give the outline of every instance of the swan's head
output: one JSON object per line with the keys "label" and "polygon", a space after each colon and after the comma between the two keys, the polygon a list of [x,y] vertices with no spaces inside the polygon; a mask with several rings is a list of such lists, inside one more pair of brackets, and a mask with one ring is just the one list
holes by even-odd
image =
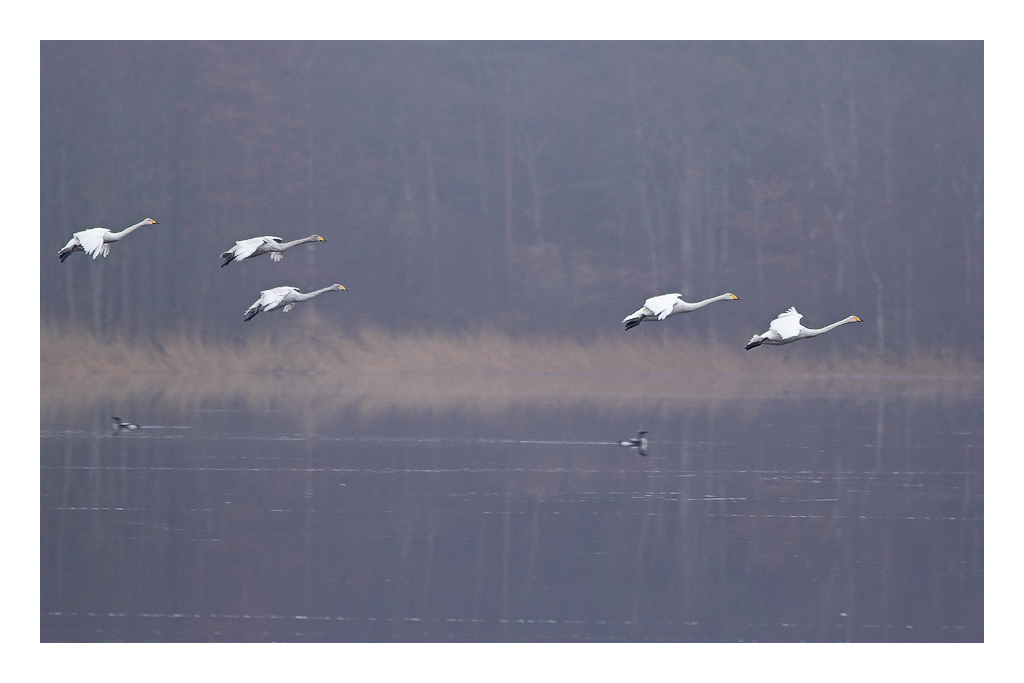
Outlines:
{"label": "swan's head", "polygon": [[150,224],[157,224],[159,223],[155,220],[151,218],[146,218],[143,222],[143,223]]}
{"label": "swan's head", "polygon": [[331,287],[332,290],[346,291],[346,287],[340,284],[333,284]]}
{"label": "swan's head", "polygon": [[848,319],[852,322],[864,322],[859,317],[855,316],[852,316]]}
{"label": "swan's head", "polygon": [[740,297],[737,296],[731,293],[727,293],[726,296],[731,297],[732,300],[740,300]]}
{"label": "swan's head", "polygon": [[317,235],[312,236],[315,238],[316,238],[317,241],[324,242],[326,241],[324,237]]}

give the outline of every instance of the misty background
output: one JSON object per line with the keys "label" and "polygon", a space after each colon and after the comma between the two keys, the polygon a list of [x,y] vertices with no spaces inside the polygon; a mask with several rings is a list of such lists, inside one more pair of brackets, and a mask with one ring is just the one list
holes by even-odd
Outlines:
{"label": "misty background", "polygon": [[[292,324],[297,316],[313,316],[344,333],[370,327],[394,334],[486,330],[515,336],[539,334],[581,341],[623,333],[620,321],[652,295],[679,291],[690,302],[732,291],[743,299],[657,326],[647,324],[627,333],[741,345],[787,307],[796,305],[811,328],[854,314],[865,320],[857,335],[828,334],[803,353],[819,353],[840,344],[846,352],[900,359],[921,355],[983,358],[983,42],[142,42],[42,41],[40,51],[40,303],[42,329],[150,344],[178,332],[209,342],[243,342],[254,326]],[[290,312],[243,323],[242,313],[265,288],[288,284],[307,291],[338,282],[350,291],[321,297]],[[113,245],[107,259],[74,254],[62,265],[56,253],[76,231],[99,225],[118,231],[147,217],[160,221]],[[292,249],[275,265],[266,256],[220,268],[219,254],[239,240],[265,234],[292,240],[315,233],[328,242]]]}
{"label": "misty background", "polygon": [[[40,601],[40,640],[381,639],[984,640],[985,492],[983,390],[983,42],[457,42],[41,41],[40,46]],[[790,305],[814,328],[857,314],[864,322],[794,346],[743,351],[744,343]],[[678,290],[691,302],[731,291],[743,299],[625,332],[620,321],[651,296]],[[147,217],[160,221],[111,246],[109,258],[56,257],[73,232],[99,225],[118,231]],[[289,250],[279,264],[264,256],[223,267],[219,255],[239,240],[267,234],[293,240],[315,233],[328,241]],[[243,312],[265,288],[290,284],[308,292],[338,282],[349,289],[243,323]],[[652,439],[645,459],[615,444],[643,428]],[[136,432],[111,430],[114,414],[142,426]]]}

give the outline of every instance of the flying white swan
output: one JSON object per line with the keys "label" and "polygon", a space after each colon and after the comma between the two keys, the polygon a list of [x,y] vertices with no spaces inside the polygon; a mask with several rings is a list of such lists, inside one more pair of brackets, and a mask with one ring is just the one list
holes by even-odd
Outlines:
{"label": "flying white swan", "polygon": [[645,320],[663,320],[672,315],[680,313],[690,312],[717,301],[734,300],[740,300],[735,294],[728,293],[694,303],[685,302],[679,293],[672,293],[653,297],[646,300],[643,307],[624,319],[625,331],[638,325]]}
{"label": "flying white swan", "polygon": [[791,307],[772,321],[767,331],[761,335],[755,334],[747,344],[745,349],[749,350],[762,344],[777,345],[787,344],[803,338],[814,337],[829,331],[843,324],[862,321],[858,316],[851,316],[820,329],[810,329],[801,325],[802,314],[798,313],[795,307]]}
{"label": "flying white swan", "polygon": [[647,449],[648,441],[644,435],[648,432],[645,431],[638,431],[637,438],[627,440],[619,441],[618,445],[623,447],[636,448],[640,456],[647,456]]}
{"label": "flying white swan", "polygon": [[113,232],[106,228],[98,227],[76,232],[71,239],[58,253],[62,263],[73,251],[84,251],[95,259],[102,254],[105,258],[109,252],[109,244],[118,241],[138,228],[147,225],[158,224],[158,222],[150,218],[146,219],[119,232]]}
{"label": "flying white swan", "polygon": [[272,236],[262,236],[235,242],[235,246],[219,255],[226,260],[220,265],[223,267],[234,261],[239,261],[251,257],[269,253],[273,262],[279,262],[283,256],[282,252],[296,245],[311,242],[322,242],[326,241],[322,236],[315,235],[285,243],[280,237]]}
{"label": "flying white swan", "polygon": [[262,311],[272,311],[283,307],[283,312],[288,312],[296,303],[309,300],[327,291],[346,290],[344,286],[336,284],[308,293],[300,293],[296,287],[283,286],[261,291],[261,297],[244,312],[246,322]]}

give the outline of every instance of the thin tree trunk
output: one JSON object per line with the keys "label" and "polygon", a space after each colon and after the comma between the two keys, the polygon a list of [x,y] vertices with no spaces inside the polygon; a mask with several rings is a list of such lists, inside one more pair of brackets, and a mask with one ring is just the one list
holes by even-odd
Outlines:
{"label": "thin tree trunk", "polygon": [[763,176],[759,181],[749,180],[754,190],[754,226],[755,278],[759,293],[764,293],[765,289],[764,260],[764,180]]}
{"label": "thin tree trunk", "polygon": [[[833,76],[825,74],[830,64],[825,64],[817,80],[822,142],[822,164],[832,180],[833,198],[826,201],[828,212],[833,220],[833,236],[835,267],[835,291],[840,294],[845,291],[848,252],[846,226],[850,220],[849,214],[853,204],[853,184],[857,175],[857,126],[856,103],[852,84],[846,84],[844,91],[835,95],[846,108],[845,140],[839,131],[843,126],[834,126],[830,109]],[[844,87],[840,84],[834,87]]]}
{"label": "thin tree trunk", "polygon": [[121,276],[120,281],[121,288],[120,299],[120,324],[116,326],[120,331],[120,335],[126,339],[132,339],[134,336],[132,328],[133,318],[132,320],[130,303],[138,302],[139,296],[139,289],[132,290],[129,285],[129,268],[122,262],[118,264]]}
{"label": "thin tree trunk", "polygon": [[429,214],[428,218],[429,224],[429,231],[432,255],[430,259],[430,292],[439,292],[439,267],[442,254],[440,232],[439,205],[437,185],[436,160],[429,130],[423,144],[423,150],[425,159]]}
{"label": "thin tree trunk", "polygon": [[647,184],[644,178],[634,180],[640,212],[641,221],[646,237],[650,259],[651,277],[652,285],[657,286],[660,280],[660,265],[658,257],[658,252],[651,207],[647,192]]}
{"label": "thin tree trunk", "polygon": [[508,270],[508,277],[506,281],[510,283],[514,282],[512,275],[514,268],[513,223],[513,188],[512,175],[513,169],[511,95],[510,75],[506,72],[505,87],[505,111],[503,135],[504,139],[505,213],[506,266]]}
{"label": "thin tree trunk", "polygon": [[531,196],[531,220],[534,230],[534,236],[538,247],[543,245],[545,241],[545,234],[543,222],[543,197],[545,193],[541,188],[538,165],[537,161],[544,147],[544,142],[533,144],[521,139],[519,144],[520,152],[530,184]]}
{"label": "thin tree trunk", "polygon": [[679,177],[677,191],[677,220],[679,227],[679,241],[681,290],[688,294],[692,289],[693,253],[692,222],[687,213],[692,203],[692,185],[687,174]]}
{"label": "thin tree trunk", "polygon": [[[66,175],[67,165],[67,147],[62,140],[60,146],[60,160],[58,172],[58,200],[60,224],[67,227],[71,225],[68,217],[67,194],[67,179]],[[74,329],[78,323],[77,312],[76,291],[74,277],[74,268],[64,268],[67,300],[69,326]],[[73,234],[73,228],[69,231]]]}
{"label": "thin tree trunk", "polygon": [[683,252],[686,260],[681,266],[682,291],[688,293],[693,290],[693,275],[696,268],[696,261],[694,257],[693,238],[699,226],[699,200],[697,186],[699,174],[691,140],[688,135],[684,135],[683,146],[685,157],[685,167],[684,176],[682,180],[683,186],[681,225],[683,236]]}
{"label": "thin tree trunk", "polygon": [[637,88],[636,70],[629,47],[623,51],[627,89],[632,107],[634,131],[633,137],[638,169],[637,176],[633,182],[636,193],[642,226],[646,239],[650,260],[650,278],[651,286],[658,286],[661,278],[660,269],[659,246],[656,234],[654,213],[651,198],[648,191],[649,185],[647,170],[648,159],[643,146],[645,129],[643,116],[644,110],[640,104]]}
{"label": "thin tree trunk", "polygon": [[481,225],[489,225],[490,218],[489,211],[489,201],[487,189],[486,153],[484,129],[484,118],[482,70],[478,61],[474,61],[474,85],[476,92],[476,124],[475,128],[476,138],[477,183],[479,208],[479,220]]}
{"label": "thin tree trunk", "polygon": [[[103,339],[104,325],[103,327],[102,273],[103,263],[94,262],[89,264],[90,282],[90,294],[91,308],[93,323],[93,334],[98,339]],[[92,257],[85,254],[86,258],[92,261]]]}
{"label": "thin tree trunk", "polygon": [[861,246],[869,274],[875,286],[876,310],[876,336],[877,352],[881,355],[886,352],[885,333],[885,289],[884,284],[875,267],[866,238],[866,227],[861,232]]}

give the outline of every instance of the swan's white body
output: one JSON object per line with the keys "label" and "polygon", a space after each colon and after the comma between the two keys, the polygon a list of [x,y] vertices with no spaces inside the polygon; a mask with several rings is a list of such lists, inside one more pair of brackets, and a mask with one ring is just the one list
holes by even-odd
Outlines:
{"label": "swan's white body", "polygon": [[628,440],[619,441],[618,444],[623,447],[636,448],[640,456],[647,456],[647,448],[648,442],[645,436],[646,431],[638,431],[637,438]]}
{"label": "swan's white body", "polygon": [[283,286],[261,291],[261,297],[245,311],[245,321],[249,320],[260,312],[281,309],[287,313],[296,303],[308,300],[325,292],[339,290],[337,291],[347,290],[343,285],[335,284],[313,292],[303,294],[296,287]]}
{"label": "swan's white body", "polygon": [[625,329],[628,330],[646,320],[654,320],[661,321],[672,315],[694,311],[716,301],[739,300],[734,294],[729,293],[694,303],[685,302],[679,293],[672,293],[653,297],[646,300],[643,307],[624,319]]}
{"label": "swan's white body", "polygon": [[98,227],[76,232],[71,239],[58,253],[62,263],[73,251],[84,251],[94,259],[101,255],[105,257],[109,254],[109,244],[118,241],[138,228],[147,225],[157,224],[157,221],[150,218],[146,219],[119,232],[113,232],[106,228]]}
{"label": "swan's white body", "polygon": [[318,235],[311,235],[309,237],[285,243],[280,237],[272,236],[262,236],[235,242],[235,246],[221,254],[220,257],[226,259],[220,266],[224,267],[233,261],[239,261],[251,257],[269,253],[273,262],[279,262],[283,256],[282,252],[296,245],[311,242],[325,242],[324,238]]}
{"label": "swan's white body", "polygon": [[795,307],[791,307],[772,321],[768,330],[762,334],[755,334],[744,348],[748,350],[762,344],[777,345],[782,345],[806,338],[814,337],[829,331],[841,325],[852,322],[863,322],[858,316],[851,316],[820,329],[807,328],[801,325],[802,314],[798,313]]}

